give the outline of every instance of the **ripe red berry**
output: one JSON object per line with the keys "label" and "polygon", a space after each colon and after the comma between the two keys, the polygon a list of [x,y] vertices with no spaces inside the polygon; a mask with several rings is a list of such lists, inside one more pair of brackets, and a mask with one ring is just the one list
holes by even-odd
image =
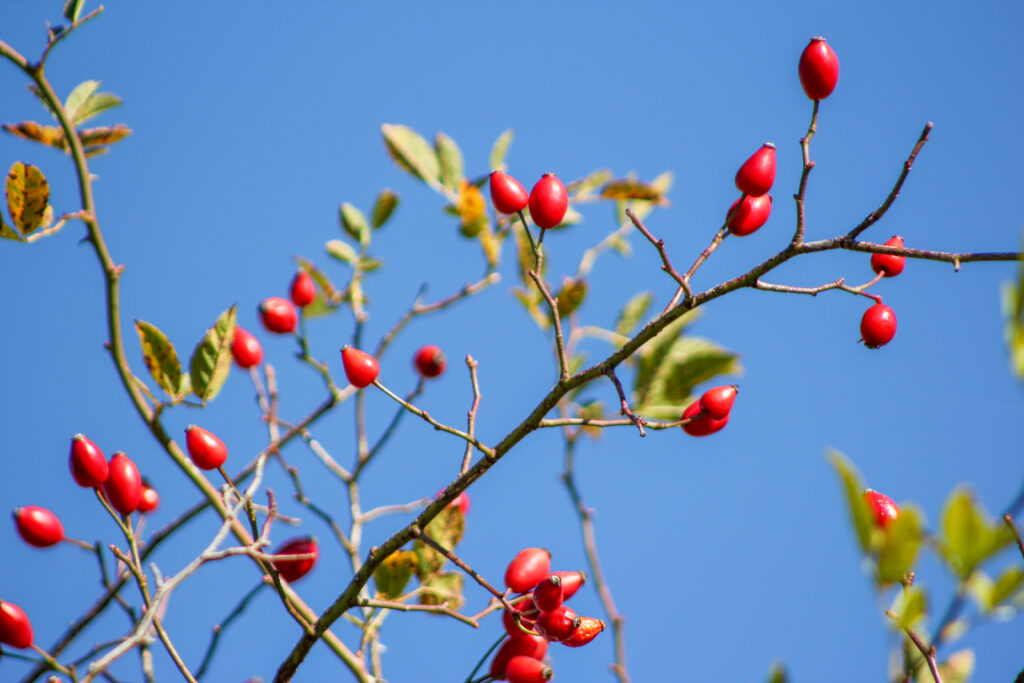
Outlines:
{"label": "ripe red berry", "polygon": [[560,577],[563,593],[563,600],[569,600],[585,583],[587,579],[586,573],[581,571],[559,571],[554,573]]}
{"label": "ripe red berry", "polygon": [[139,471],[135,463],[122,452],[115,452],[109,462],[109,476],[104,485],[104,490],[107,499],[112,507],[119,512],[126,515],[137,509],[142,494],[142,483]]}
{"label": "ripe red berry", "polygon": [[541,661],[546,653],[548,645],[548,641],[540,635],[524,635],[524,637],[505,641],[493,658],[490,669],[490,677],[495,680],[506,680],[505,674],[508,663],[513,657],[524,656]]}
{"label": "ripe red berry", "polygon": [[261,303],[258,310],[264,327],[272,333],[284,334],[293,332],[298,322],[298,316],[293,304],[289,301],[280,297],[269,297]]}
{"label": "ripe red berry", "polygon": [[236,325],[231,348],[234,359],[239,366],[243,368],[248,368],[258,364],[262,360],[263,354],[261,344],[255,336],[243,328]]}
{"label": "ripe red berry", "polygon": [[700,407],[710,417],[714,420],[719,420],[728,417],[739,389],[736,385],[726,385],[712,388],[706,391],[699,400]]}
{"label": "ripe red berry", "polygon": [[147,482],[144,479],[140,500],[137,509],[142,512],[147,513],[154,511],[159,505],[160,500],[158,492]]}
{"label": "ripe red berry", "polygon": [[581,617],[580,624],[571,637],[562,642],[562,644],[571,647],[580,647],[589,643],[605,628],[605,624],[602,620],[589,617]]}
{"label": "ripe red berry", "polygon": [[745,161],[737,172],[735,179],[736,187],[742,192],[753,197],[758,197],[767,193],[772,187],[776,171],[776,154],[775,145],[769,142],[765,144]]}
{"label": "ripe red berry", "polygon": [[880,303],[876,303],[865,312],[861,321],[860,328],[862,340],[867,348],[874,349],[883,346],[892,340],[896,332],[897,322],[893,309]]}
{"label": "ripe red berry", "polygon": [[312,303],[316,296],[316,289],[315,284],[311,276],[306,270],[303,269],[298,271],[292,281],[290,288],[290,298],[295,305],[301,308],[306,306]]}
{"label": "ripe red berry", "polygon": [[318,558],[318,546],[315,537],[301,537],[291,539],[278,548],[274,554],[279,555],[300,555],[311,554],[313,556],[305,559],[275,560],[274,565],[281,577],[290,583],[296,581],[306,575],[314,566]]}
{"label": "ripe red berry", "polygon": [[[532,630],[538,611],[532,599],[525,599],[520,602],[513,605],[516,611],[522,615],[520,621],[523,627]],[[526,633],[516,624],[516,620],[508,610],[504,610],[502,616],[502,620],[504,628],[511,638],[516,639],[530,635]]]}
{"label": "ripe red berry", "polygon": [[529,201],[529,196],[525,189],[515,178],[495,169],[490,175],[490,192],[493,206],[498,212],[506,214],[513,214],[525,208]]}
{"label": "ripe red berry", "polygon": [[580,625],[581,620],[572,609],[564,604],[551,611],[539,613],[534,627],[537,632],[552,642],[561,642],[570,638]]}
{"label": "ripe red berry", "polygon": [[[715,419],[708,415],[701,416],[688,423],[683,425],[683,430],[688,434],[692,436],[705,436],[719,431],[726,426],[729,420],[728,414],[723,418],[719,419]],[[682,419],[692,418],[698,415],[701,411],[700,400],[694,402],[686,409],[682,415]]]}
{"label": "ripe red berry", "polygon": [[109,472],[107,460],[99,448],[89,439],[81,434],[77,434],[72,438],[69,459],[69,465],[74,479],[80,486],[91,488],[102,485],[107,479]]}
{"label": "ripe red berry", "polygon": [[547,173],[536,183],[529,195],[529,205],[531,217],[536,225],[543,229],[553,228],[561,222],[567,212],[568,204],[568,194],[564,185],[553,173]]}
{"label": "ripe red berry", "polygon": [[5,601],[0,601],[0,642],[18,648],[27,648],[33,644],[33,634],[31,624],[26,614],[15,604]]}
{"label": "ripe red berry", "polygon": [[541,661],[527,656],[518,655],[510,659],[505,669],[505,674],[509,683],[541,683],[553,679],[553,671]]}
{"label": "ripe red berry", "polygon": [[30,545],[41,548],[51,546],[60,542],[64,536],[63,526],[55,514],[44,508],[36,506],[25,506],[14,510],[13,514],[17,529],[22,538]]}
{"label": "ripe red berry", "polygon": [[446,366],[446,357],[439,347],[432,345],[428,345],[419,349],[414,356],[414,364],[417,370],[423,377],[430,378],[439,376],[444,370]]}
{"label": "ripe red berry", "polygon": [[[906,256],[902,256],[874,253],[871,257],[871,267],[876,274],[882,273],[884,277],[892,277],[898,275],[903,271],[906,260]],[[903,248],[904,244],[902,236],[894,236],[884,243],[888,246]]]}
{"label": "ripe red berry", "polygon": [[505,584],[515,592],[522,593],[529,591],[542,579],[549,573],[550,565],[550,554],[547,550],[540,548],[528,548],[519,552],[508,566],[505,575]]}
{"label": "ripe red berry", "polygon": [[876,522],[880,527],[885,528],[898,517],[900,513],[900,509],[892,499],[885,495],[871,489],[867,489],[864,493],[864,497],[867,502]]}
{"label": "ripe red berry", "polygon": [[226,446],[215,434],[195,425],[189,425],[186,429],[186,446],[193,463],[202,470],[212,470],[222,466],[226,459],[228,454]]}
{"label": "ripe red berry", "polygon": [[363,388],[371,384],[377,377],[379,373],[379,365],[374,357],[362,351],[347,345],[341,349],[341,355],[346,376],[350,383],[357,388]]}
{"label": "ripe red berry", "polygon": [[559,607],[562,603],[564,599],[564,595],[560,577],[556,574],[550,574],[537,584],[533,591],[533,599],[534,603],[541,612],[550,612]]}
{"label": "ripe red berry", "polygon": [[754,232],[764,225],[770,215],[772,204],[772,199],[770,195],[764,194],[757,197],[748,195],[743,198],[743,202],[737,210],[739,199],[734,202],[727,213],[727,218],[731,213],[732,217],[728,222],[728,226],[732,234],[738,236],[745,236]]}
{"label": "ripe red berry", "polygon": [[798,71],[802,87],[809,98],[813,100],[819,100],[824,99],[830,95],[837,84],[839,73],[839,60],[835,53],[822,36],[813,36],[804,50],[799,60]]}

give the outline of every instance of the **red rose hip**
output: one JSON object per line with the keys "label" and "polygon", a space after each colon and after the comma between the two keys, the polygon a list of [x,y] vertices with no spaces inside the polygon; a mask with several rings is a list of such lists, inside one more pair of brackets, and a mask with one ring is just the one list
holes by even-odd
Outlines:
{"label": "red rose hip", "polygon": [[92,441],[82,434],[76,434],[72,439],[69,460],[69,465],[74,479],[80,486],[92,488],[102,485],[107,479],[109,472],[107,460],[101,451]]}
{"label": "red rose hip", "polygon": [[540,612],[534,625],[535,630],[550,641],[555,642],[561,642],[570,638],[580,625],[581,620],[572,609],[564,604],[549,612]]}
{"label": "red rose hip", "polygon": [[419,374],[426,378],[431,378],[439,376],[444,370],[446,366],[446,357],[439,347],[432,345],[421,347],[414,356],[414,364]]}
{"label": "red rose hip", "polygon": [[564,185],[553,173],[547,173],[535,185],[529,194],[529,202],[530,214],[535,224],[542,229],[549,229],[555,227],[563,220],[568,208],[568,194]]}
{"label": "red rose hip", "polygon": [[144,513],[148,513],[157,509],[160,501],[158,492],[148,482],[143,481],[142,491],[137,509]]}
{"label": "red rose hip", "polygon": [[581,571],[559,571],[553,573],[559,576],[563,591],[563,600],[569,600],[585,583],[587,579],[586,573]]}
{"label": "red rose hip", "polygon": [[804,50],[799,60],[798,71],[802,87],[809,98],[813,100],[819,100],[824,99],[832,93],[837,83],[839,74],[839,59],[822,36],[813,36]]}
{"label": "red rose hip", "polygon": [[900,513],[900,509],[892,499],[885,495],[871,489],[867,489],[864,493],[864,497],[869,507],[876,522],[880,527],[885,528],[898,517]]}
{"label": "red rose hip", "polygon": [[776,171],[776,152],[774,143],[768,142],[746,160],[737,172],[735,179],[736,187],[742,192],[752,197],[758,197],[767,193],[772,187]]}
{"label": "red rose hip", "polygon": [[129,514],[137,509],[142,493],[142,483],[139,471],[135,463],[122,452],[118,452],[113,454],[109,464],[109,476],[104,485],[104,490],[107,500],[114,509],[125,515]]}
{"label": "red rose hip", "polygon": [[571,647],[580,647],[589,643],[605,628],[605,624],[602,620],[590,617],[581,617],[579,626],[573,634],[561,644]]}
{"label": "red rose hip", "polygon": [[312,554],[312,557],[304,559],[275,560],[274,565],[282,578],[291,583],[305,576],[314,566],[318,558],[318,546],[315,537],[299,537],[288,541],[276,550],[275,555],[301,555]]}
{"label": "red rose hip", "polygon": [[16,648],[24,649],[30,647],[33,641],[33,634],[30,622],[26,614],[15,604],[5,601],[0,601],[0,643],[6,644]]}
{"label": "red rose hip", "polygon": [[523,593],[530,590],[549,573],[550,565],[550,554],[547,550],[540,548],[528,548],[521,551],[508,565],[505,575],[505,583],[507,587],[518,593]]}
{"label": "red rose hip", "polygon": [[541,612],[550,612],[559,607],[562,603],[564,599],[564,594],[561,579],[557,574],[550,574],[537,584],[533,592],[533,597],[534,603]]}
{"label": "red rose hip", "polygon": [[700,400],[694,402],[686,409],[682,415],[682,419],[692,418],[697,418],[682,426],[683,430],[691,436],[706,436],[719,431],[725,427],[730,419],[728,413],[723,419],[715,419],[706,414],[702,416],[697,417],[701,412]]}
{"label": "red rose hip", "polygon": [[525,208],[529,201],[529,195],[524,188],[515,178],[497,170],[490,173],[490,192],[493,205],[498,212],[506,214],[513,214]]}
{"label": "red rose hip", "polygon": [[[880,254],[876,253],[871,256],[870,264],[873,270],[876,274],[881,274],[885,277],[892,277],[898,275],[903,271],[907,257],[888,254]],[[902,236],[894,236],[885,242],[885,246],[897,247],[902,248],[904,244]]]}
{"label": "red rose hip", "polygon": [[735,385],[727,385],[712,388],[706,391],[699,400],[700,407],[710,417],[714,420],[720,420],[729,416],[732,407],[739,388]]}
{"label": "red rose hip", "polygon": [[897,321],[893,309],[880,303],[876,303],[865,312],[861,321],[860,328],[862,340],[867,348],[876,349],[890,342],[894,337],[897,327]]}
{"label": "red rose hip", "polygon": [[505,674],[509,683],[541,683],[553,679],[553,671],[540,660],[527,656],[519,655],[510,659],[505,669]]}
{"label": "red rose hip", "polygon": [[231,348],[234,359],[239,366],[243,368],[249,368],[258,364],[262,360],[263,354],[261,344],[255,336],[241,327],[236,325]]}
{"label": "red rose hip", "polygon": [[511,639],[504,642],[493,658],[490,669],[490,677],[495,680],[506,680],[505,674],[508,663],[513,657],[520,656],[528,657],[539,661],[543,659],[548,647],[548,641],[540,635],[525,635],[521,638]]}
{"label": "red rose hip", "polygon": [[295,305],[301,308],[307,306],[313,302],[316,296],[316,288],[312,277],[306,270],[302,269],[297,272],[292,281],[290,288],[290,298]]}
{"label": "red rose hip", "polygon": [[186,429],[186,446],[193,463],[202,470],[212,470],[222,466],[226,460],[228,453],[225,444],[215,434],[195,425],[189,425]]}
{"label": "red rose hip", "polygon": [[357,388],[363,388],[371,384],[377,377],[379,373],[379,365],[374,357],[353,347],[346,345],[341,349],[341,355],[346,376],[350,383]]}
{"label": "red rose hip", "polygon": [[13,514],[17,529],[24,541],[33,546],[41,548],[52,546],[60,542],[64,536],[63,526],[55,514],[49,510],[38,506],[25,506],[14,510]]}
{"label": "red rose hip", "polygon": [[293,303],[280,297],[270,297],[261,303],[258,310],[264,327],[272,333],[283,334],[291,333],[295,330],[298,320],[298,316]]}
{"label": "red rose hip", "polygon": [[[513,605],[515,611],[522,615],[520,621],[521,625],[527,629],[532,629],[538,612],[532,600],[533,599],[525,599]],[[520,638],[529,635],[520,628],[511,612],[507,610],[503,610],[502,617],[503,626],[508,634],[512,639]]]}
{"label": "red rose hip", "polygon": [[772,199],[770,195],[764,194],[757,197],[746,195],[741,205],[739,198],[734,202],[727,213],[727,218],[731,215],[728,224],[731,233],[737,236],[745,236],[754,232],[764,225],[770,216],[772,204]]}

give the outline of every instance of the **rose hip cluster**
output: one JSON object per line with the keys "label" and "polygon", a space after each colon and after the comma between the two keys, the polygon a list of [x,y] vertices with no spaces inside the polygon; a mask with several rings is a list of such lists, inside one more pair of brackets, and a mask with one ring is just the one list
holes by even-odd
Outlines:
{"label": "rose hip cluster", "polygon": [[521,551],[507,567],[504,584],[513,591],[524,594],[515,604],[515,614],[506,610],[503,614],[503,623],[509,638],[496,653],[490,666],[490,677],[495,680],[507,680],[513,683],[534,683],[550,680],[553,676],[553,670],[543,662],[549,642],[557,642],[570,647],[580,647],[589,643],[606,627],[603,621],[589,617],[580,617],[564,603],[576,593],[586,580],[586,574],[578,571],[550,572],[550,552],[540,548],[528,548]]}
{"label": "rose hip cluster", "polygon": [[520,183],[513,177],[496,169],[490,175],[490,191],[493,205],[497,211],[506,214],[518,213],[528,206],[532,220],[541,229],[555,228],[565,217],[568,207],[568,195],[565,185],[552,173],[544,174],[528,195]]}
{"label": "rose hip cluster", "polygon": [[684,431],[691,436],[707,436],[724,428],[729,421],[731,409],[739,388],[735,385],[726,385],[709,389],[696,401],[686,408],[682,415],[682,419],[695,418],[683,426]]}

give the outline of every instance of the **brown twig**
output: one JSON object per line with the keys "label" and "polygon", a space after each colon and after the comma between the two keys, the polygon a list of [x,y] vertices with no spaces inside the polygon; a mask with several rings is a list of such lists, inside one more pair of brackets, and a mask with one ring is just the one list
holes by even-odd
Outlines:
{"label": "brown twig", "polygon": [[885,614],[898,623],[908,637],[926,660],[935,683],[942,683],[942,679],[937,666],[935,655],[935,646],[927,647],[914,630],[902,623],[898,617],[894,612],[887,610]]}
{"label": "brown twig", "polygon": [[1003,517],[1004,522],[1009,528],[1014,537],[1017,546],[1023,558],[1024,556],[1024,542],[1019,532],[1014,523],[1013,517],[1009,514],[1005,514]]}
{"label": "brown twig", "polygon": [[861,295],[879,302],[882,299],[876,295],[869,294],[862,290],[877,281],[877,279],[858,287],[852,287],[845,285],[845,278],[840,278],[834,281],[814,287],[800,287],[767,283],[760,280],[755,281],[755,288],[759,290],[786,293],[804,294],[814,296],[824,291],[837,289],[857,295]]}
{"label": "brown twig", "polygon": [[622,385],[615,372],[614,368],[610,368],[606,374],[613,383],[617,391],[620,402],[620,414],[627,416],[632,423],[637,427],[640,437],[645,437],[646,435],[644,428],[646,421],[643,417],[634,414],[630,407]]}
{"label": "brown twig", "polygon": [[656,238],[644,225],[631,209],[626,208],[625,213],[632,223],[657,250],[662,261],[662,270],[676,281],[685,294],[685,302],[692,298],[692,291],[686,278],[680,275],[672,266],[664,247],[664,240]]}
{"label": "brown twig", "polygon": [[[473,395],[473,400],[470,408],[467,414],[467,433],[471,438],[475,438],[475,428],[477,411],[478,411],[481,399],[477,371],[479,363],[471,356],[467,354],[466,359],[466,364],[469,370]],[[460,475],[464,474],[468,470],[471,463],[472,451],[472,444],[467,442],[466,448],[460,470]]]}
{"label": "brown twig", "polygon": [[504,608],[514,615],[518,613],[508,601],[506,594],[495,589],[489,582],[451,551],[441,545],[418,527],[415,527],[414,536],[418,538],[451,561],[498,600]]}
{"label": "brown twig", "polygon": [[809,173],[814,167],[815,163],[810,160],[810,142],[817,130],[817,118],[819,107],[819,100],[814,100],[811,120],[806,134],[800,141],[803,165],[797,193],[793,196],[796,202],[797,224],[791,243],[797,246],[803,243],[806,222],[805,217],[805,197]]}

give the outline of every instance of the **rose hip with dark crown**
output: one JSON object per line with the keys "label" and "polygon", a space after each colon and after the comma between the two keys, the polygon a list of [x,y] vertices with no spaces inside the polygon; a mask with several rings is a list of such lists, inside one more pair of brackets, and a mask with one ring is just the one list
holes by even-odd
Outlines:
{"label": "rose hip with dark crown", "polygon": [[109,462],[109,476],[104,485],[104,490],[106,498],[112,507],[122,514],[126,515],[136,510],[142,493],[142,482],[138,468],[130,458],[122,452],[115,452]]}
{"label": "rose hip with dark crown", "polygon": [[49,547],[60,542],[64,536],[63,526],[57,516],[49,510],[38,506],[25,506],[14,510],[13,515],[18,532],[26,543],[39,548]]}
{"label": "rose hip with dark crown", "polygon": [[550,565],[550,554],[547,550],[540,548],[526,548],[518,553],[508,566],[505,575],[505,584],[515,592],[522,593],[529,591],[542,579],[549,573]]}
{"label": "rose hip with dark crown", "polygon": [[555,227],[563,220],[568,208],[568,194],[564,185],[553,173],[547,173],[536,183],[529,195],[529,205],[531,217],[536,225],[543,229],[549,229]]}
{"label": "rose hip with dark crown", "polygon": [[109,468],[107,460],[99,448],[92,441],[82,434],[76,434],[72,439],[70,448],[69,465],[74,479],[81,487],[92,488],[102,485],[106,480],[109,474]]}
{"label": "rose hip with dark crown", "polygon": [[602,620],[590,617],[581,617],[579,626],[573,634],[561,644],[570,647],[581,647],[591,642],[598,634],[604,630],[605,624]]}
{"label": "rose hip with dark crown", "polygon": [[[870,263],[873,270],[876,274],[882,273],[884,277],[893,277],[900,274],[905,267],[906,257],[895,255],[874,253],[871,257]],[[904,244],[902,236],[894,236],[885,242],[885,246],[889,246],[902,248]]]}
{"label": "rose hip with dark crown", "polygon": [[186,446],[193,463],[199,468],[205,470],[213,470],[223,465],[228,455],[227,448],[221,439],[211,432],[196,425],[189,425],[186,429]]}
{"label": "rose hip with dark crown", "polygon": [[432,345],[428,345],[419,349],[414,356],[414,365],[419,374],[426,378],[433,378],[439,376],[444,370],[446,366],[446,357],[439,347]]}
{"label": "rose hip with dark crown", "polygon": [[563,594],[563,600],[569,600],[585,583],[587,579],[586,573],[581,571],[559,571],[553,573],[560,578]]}
{"label": "rose hip with dark crown", "polygon": [[897,327],[896,317],[893,309],[879,302],[870,307],[864,314],[860,326],[862,340],[867,348],[876,349],[889,343],[894,337]]}
{"label": "rose hip with dark crown", "polygon": [[316,294],[316,288],[312,277],[306,270],[302,269],[296,273],[291,283],[290,290],[290,298],[295,305],[302,308],[309,305],[315,300]]}
{"label": "rose hip with dark crown", "polygon": [[539,660],[529,657],[520,655],[510,659],[505,669],[505,673],[510,683],[541,683],[553,679],[553,673],[552,669]]}
{"label": "rose hip with dark crown", "polygon": [[772,187],[776,171],[776,152],[774,143],[767,142],[758,150],[746,160],[737,172],[735,179],[736,187],[742,192],[753,197],[758,197],[767,193]]}
{"label": "rose hip with dark crown", "polygon": [[561,579],[557,574],[550,574],[537,584],[533,591],[533,599],[534,603],[541,612],[548,612],[552,611],[560,606],[564,599],[564,594]]}
{"label": "rose hip with dark crown", "polygon": [[6,644],[16,648],[24,649],[30,647],[33,641],[33,634],[31,624],[27,616],[21,608],[10,602],[0,600],[0,643]]}
{"label": "rose hip with dark crown", "polygon": [[278,297],[271,297],[264,300],[260,305],[258,310],[264,327],[272,333],[283,334],[291,333],[295,330],[298,320],[298,315],[291,301]]}
{"label": "rose hip with dark crown", "polygon": [[540,635],[525,635],[521,638],[509,639],[499,648],[492,661],[490,669],[490,676],[495,680],[506,680],[505,672],[509,661],[514,657],[519,656],[529,657],[539,661],[543,659],[548,647],[548,641]]}
{"label": "rose hip with dark crown", "polygon": [[315,537],[300,537],[291,539],[286,542],[275,551],[275,555],[299,555],[312,554],[313,556],[305,559],[275,560],[273,564],[282,577],[290,583],[305,576],[314,566],[318,558],[318,546]]}
{"label": "rose hip with dark crown", "polygon": [[741,205],[739,198],[734,202],[727,213],[727,218],[731,215],[728,224],[731,234],[738,236],[745,236],[754,232],[764,225],[769,218],[772,206],[772,199],[770,195],[764,194],[757,197],[746,195]]}
{"label": "rose hip with dark crown", "polygon": [[833,91],[837,83],[839,74],[839,61],[837,56],[822,36],[813,36],[801,55],[798,66],[798,72],[802,87],[809,98],[813,100],[819,100],[827,98]]}
{"label": "rose hip with dark crown", "polygon": [[239,366],[246,369],[258,364],[262,360],[263,354],[261,344],[255,336],[240,326],[236,325],[231,348],[234,359]]}
{"label": "rose hip with dark crown", "polygon": [[379,365],[374,357],[362,351],[347,345],[342,348],[341,353],[344,368],[348,381],[357,388],[364,388],[372,383],[377,377],[379,373]]}
{"label": "rose hip with dark crown", "polygon": [[563,604],[549,612],[541,612],[538,616],[533,628],[541,635],[553,642],[561,642],[570,638],[579,626],[581,620],[571,608]]}
{"label": "rose hip with dark crown", "polygon": [[498,212],[506,214],[513,214],[525,208],[529,201],[529,195],[524,188],[515,178],[496,169],[490,175],[490,192],[493,205]]}

